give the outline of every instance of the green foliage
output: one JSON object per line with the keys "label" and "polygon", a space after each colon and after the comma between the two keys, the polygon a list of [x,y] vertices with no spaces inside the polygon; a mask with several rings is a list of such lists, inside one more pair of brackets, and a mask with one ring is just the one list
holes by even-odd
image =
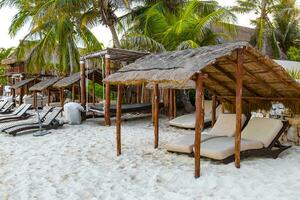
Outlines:
{"label": "green foliage", "polygon": [[[104,86],[97,83],[95,83],[95,96],[99,99],[104,100],[105,90],[105,88],[103,87]],[[88,91],[91,95],[92,94],[93,88],[92,81],[89,80],[88,85]],[[116,100],[116,92],[111,91],[111,98],[112,100]]]}
{"label": "green foliage", "polygon": [[291,76],[292,77],[297,80],[300,80],[300,71],[294,68],[295,69],[288,70],[288,71]]}
{"label": "green foliage", "polygon": [[231,31],[235,29],[230,24],[235,21],[235,16],[228,10],[219,6],[216,1],[203,1],[193,0],[171,9],[170,6],[166,1],[156,1],[137,8],[129,14],[120,19],[121,28],[123,28],[125,33],[122,39],[123,46],[137,50],[147,50],[152,52],[169,51],[190,48],[196,48],[200,46],[218,43],[228,35],[214,33],[213,27],[222,27],[225,29]]}
{"label": "green foliage", "polygon": [[0,85],[6,85],[7,83],[7,78],[5,77],[4,76],[6,72],[6,67],[8,66],[5,66],[1,65],[1,62],[2,60],[7,58],[11,56],[14,50],[13,48],[9,48],[5,49],[4,48],[0,48],[0,81]]}
{"label": "green foliage", "polygon": [[292,46],[293,47],[290,47],[287,53],[288,59],[294,61],[300,61],[300,49],[296,47]]}

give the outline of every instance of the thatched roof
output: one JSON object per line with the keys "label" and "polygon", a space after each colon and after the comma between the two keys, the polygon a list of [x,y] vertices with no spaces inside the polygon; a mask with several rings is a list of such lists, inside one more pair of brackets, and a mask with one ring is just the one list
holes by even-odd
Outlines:
{"label": "thatched roof", "polygon": [[109,56],[110,60],[113,61],[128,62],[132,62],[144,56],[150,54],[146,52],[133,51],[131,50],[112,48],[107,48],[107,49],[97,52],[91,53],[81,57],[81,60],[104,57],[105,56]]}
{"label": "thatched roof", "polygon": [[13,89],[17,89],[20,88],[25,85],[35,80],[37,78],[31,78],[23,80],[19,82],[18,82],[10,87]]}
{"label": "thatched roof", "polygon": [[[79,72],[67,77],[62,79],[57,82],[52,86],[54,87],[61,88],[68,87],[74,84],[79,81],[80,81],[80,72]],[[94,73],[95,73],[95,80],[97,83],[101,83],[102,79],[102,75],[100,71],[99,70],[91,69],[90,70],[86,70],[86,74],[87,78],[92,79],[91,75]]]}
{"label": "thatched roof", "polygon": [[[135,62],[124,67],[115,73],[109,76],[105,81],[111,84],[131,84],[152,83],[177,85],[179,86],[188,84],[195,74],[200,72],[209,76],[205,81],[205,86],[210,92],[220,96],[235,96],[235,91],[236,87],[235,80],[237,50],[244,48],[245,50],[244,58],[243,97],[269,97],[292,98],[300,98],[300,85],[288,74],[284,68],[268,57],[263,55],[246,42],[235,42],[219,45],[202,47],[197,49],[190,49],[174,52],[169,52],[146,56],[140,59]],[[300,101],[299,104],[299,112],[300,110]]]}
{"label": "thatched roof", "polygon": [[28,89],[31,91],[41,91],[47,89],[47,88],[52,86],[53,85],[62,78],[56,77],[56,78],[52,78],[43,80],[40,82],[34,85],[30,88]]}

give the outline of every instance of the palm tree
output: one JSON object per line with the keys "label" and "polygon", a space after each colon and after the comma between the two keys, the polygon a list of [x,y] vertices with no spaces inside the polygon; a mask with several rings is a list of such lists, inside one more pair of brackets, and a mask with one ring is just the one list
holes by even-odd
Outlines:
{"label": "palm tree", "polygon": [[82,10],[89,6],[88,2],[76,0],[68,1],[46,1],[48,0],[36,1],[32,0],[28,1],[20,1],[4,0],[0,2],[0,6],[7,5],[15,5],[19,10],[10,27],[10,34],[13,36],[21,29],[26,22],[30,22],[30,31],[24,38],[17,49],[17,53],[20,57],[27,51],[31,52],[29,60],[29,70],[33,71],[40,70],[52,70],[53,68],[63,73],[73,72],[77,70],[79,65],[79,53],[77,45],[81,45],[91,51],[101,49],[103,46],[90,31],[87,27],[81,24],[79,18],[81,15]]}
{"label": "palm tree", "polygon": [[122,40],[124,45],[129,48],[145,49],[151,51],[160,51],[193,48],[205,45],[219,43],[222,38],[227,37],[227,35],[214,32],[213,28],[217,26],[223,26],[227,28],[233,28],[230,24],[235,21],[235,16],[226,9],[219,7],[216,1],[200,1],[195,0],[179,4],[176,11],[170,9],[166,1],[155,1],[155,3],[146,4],[146,7],[140,7],[123,17],[121,23],[125,34]]}
{"label": "palm tree", "polygon": [[237,6],[234,6],[232,10],[236,12],[244,14],[247,13],[254,12],[259,17],[252,22],[256,25],[256,46],[262,53],[266,54],[267,52],[267,41],[270,36],[272,37],[273,31],[274,30],[272,24],[271,20],[271,16],[278,10],[279,4],[279,0],[238,0],[237,2]]}
{"label": "palm tree", "polygon": [[300,20],[300,9],[297,5],[297,1],[295,0],[280,0],[279,9],[274,13],[273,22],[275,29],[276,39],[279,43],[280,47],[285,54],[287,54],[288,49],[291,47],[296,45],[296,41],[300,39],[300,26],[299,28]]}

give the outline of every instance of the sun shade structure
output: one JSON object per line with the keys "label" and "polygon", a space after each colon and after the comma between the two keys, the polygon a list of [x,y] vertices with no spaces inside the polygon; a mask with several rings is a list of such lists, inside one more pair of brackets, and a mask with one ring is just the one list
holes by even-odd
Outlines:
{"label": "sun shade structure", "polygon": [[150,54],[146,52],[133,51],[131,50],[112,48],[107,48],[107,49],[97,52],[91,53],[81,57],[81,60],[84,60],[94,58],[105,57],[105,56],[110,58],[111,61],[130,62],[132,62],[144,56]]}
{"label": "sun shade structure", "polygon": [[25,85],[26,87],[26,93],[28,93],[28,84],[29,84],[35,81],[37,79],[35,78],[31,78],[27,79],[20,81],[15,84],[11,86],[12,91],[13,101],[15,101],[16,91],[18,89],[20,89],[19,103],[22,104],[23,100],[24,90]]}
{"label": "sun shade structure", "polygon": [[195,82],[196,92],[196,104],[195,139],[195,177],[200,177],[200,152],[201,130],[203,126],[204,116],[202,103],[204,98],[204,88],[207,88],[213,95],[213,107],[212,118],[215,122],[215,111],[217,98],[227,101],[234,105],[232,110],[235,110],[236,116],[235,155],[235,167],[240,168],[240,151],[241,131],[242,127],[241,118],[243,110],[243,105],[249,105],[253,109],[263,105],[260,101],[283,101],[295,112],[299,112],[300,102],[300,85],[278,64],[268,57],[263,55],[246,42],[236,42],[218,45],[202,47],[197,49],[190,49],[174,52],[169,52],[153,55],[149,55],[139,59],[135,62],[124,67],[115,73],[106,78],[105,82],[118,85],[117,127],[117,155],[121,155],[121,120],[120,122],[123,90],[123,85],[150,83],[154,85],[154,98],[153,102],[154,106],[153,114],[154,128],[154,147],[158,148],[158,121],[159,85],[167,84],[182,85],[187,84],[191,80]]}
{"label": "sun shade structure", "polygon": [[30,78],[28,79],[23,80],[19,82],[18,82],[10,87],[12,88],[10,89],[17,89],[22,87],[26,85],[35,80],[37,79],[35,78]]}

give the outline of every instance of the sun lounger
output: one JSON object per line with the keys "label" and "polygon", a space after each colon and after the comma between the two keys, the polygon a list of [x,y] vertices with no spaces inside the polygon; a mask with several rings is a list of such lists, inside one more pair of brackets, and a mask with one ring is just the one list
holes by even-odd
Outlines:
{"label": "sun lounger", "polygon": [[6,113],[10,111],[14,105],[14,103],[13,102],[10,102],[6,103],[3,107],[0,112],[1,114]]}
{"label": "sun lounger", "polygon": [[[41,124],[42,129],[47,130],[51,129],[55,129],[63,125],[56,120],[56,119],[58,115],[62,112],[62,108],[60,107],[55,107],[57,108],[53,108],[52,112],[47,115],[45,119]],[[35,130],[39,130],[40,126],[40,124],[38,123],[34,123],[32,124],[26,124],[12,127],[12,128],[4,130],[3,132],[16,136],[17,133],[20,133],[26,131]]]}
{"label": "sun lounger", "polygon": [[[4,132],[6,130],[17,126],[24,125],[33,124],[37,124],[39,123],[39,119],[37,113],[35,116],[26,120],[25,120],[10,122],[4,124],[0,124],[0,132]],[[44,108],[42,111],[39,111],[40,119],[42,122],[44,121],[46,116],[52,111],[53,107],[47,107],[49,106],[45,107]]]}
{"label": "sun lounger", "polygon": [[7,100],[4,100],[0,101],[0,112],[8,102]]}
{"label": "sun lounger", "polygon": [[[287,130],[288,126],[288,122],[283,122],[277,119],[263,118],[252,118],[243,130],[241,134],[241,157],[254,156],[270,156],[276,159],[280,153],[291,147],[281,145],[279,141],[280,136]],[[201,156],[221,161],[227,163],[234,161],[235,139],[234,137],[218,137],[206,141],[201,144]]]}
{"label": "sun lounger", "polygon": [[[195,129],[195,113],[190,113],[192,114],[188,114],[177,117],[169,121],[169,125],[180,128],[189,129]],[[204,127],[210,127],[211,125],[211,121],[212,105],[212,101],[206,100],[204,102]],[[221,113],[221,106],[217,106],[216,114],[217,118]]]}
{"label": "sun lounger", "polygon": [[3,117],[13,116],[17,115],[21,110],[22,112],[22,108],[23,110],[24,108],[26,105],[27,104],[23,104],[19,106],[11,113],[4,113],[0,114],[0,118]]}
{"label": "sun lounger", "polygon": [[[201,137],[201,142],[203,142],[214,137],[221,137],[223,136],[230,137],[234,136],[236,127],[236,115],[234,114],[220,114],[215,124],[212,128],[209,133],[203,133]],[[190,135],[183,136],[171,142],[166,145],[166,149],[170,152],[183,153],[189,154],[193,153],[194,141],[194,134],[190,134]],[[242,125],[244,125],[248,118],[244,115],[242,115]]]}
{"label": "sun lounger", "polygon": [[22,107],[21,111],[20,109],[18,113],[13,115],[9,115],[1,116],[0,118],[0,122],[4,122],[8,121],[19,120],[27,119],[30,115],[27,113],[26,113],[29,109],[32,106],[29,104],[27,104],[23,107]]}

